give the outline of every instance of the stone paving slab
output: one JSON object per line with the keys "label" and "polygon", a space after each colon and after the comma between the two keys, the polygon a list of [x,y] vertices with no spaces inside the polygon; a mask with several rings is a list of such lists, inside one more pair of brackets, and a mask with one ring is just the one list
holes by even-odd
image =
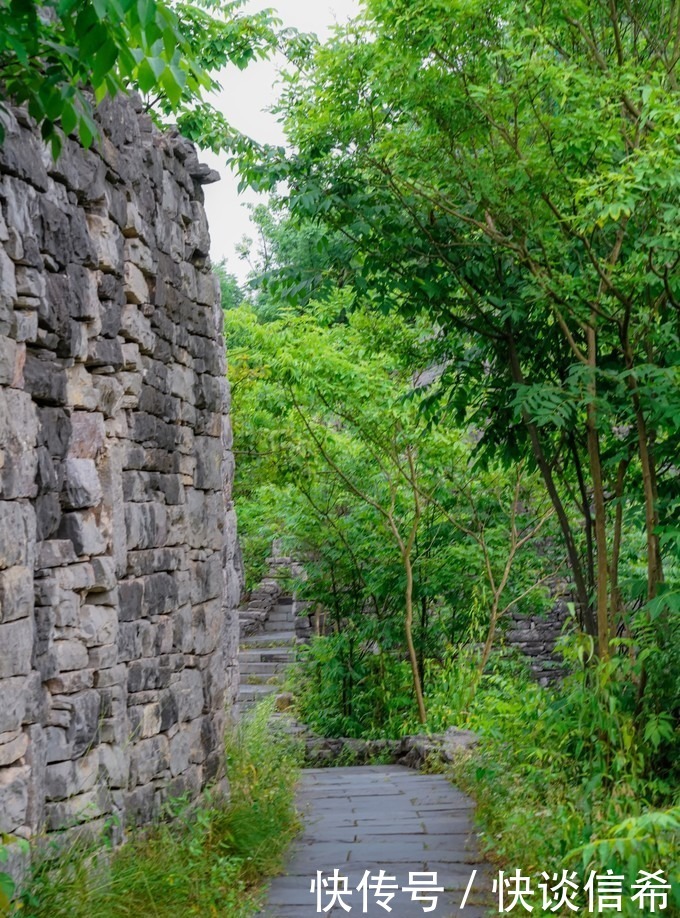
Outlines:
{"label": "stone paving slab", "polygon": [[[473,802],[439,775],[424,775],[402,766],[367,766],[303,770],[297,798],[305,829],[290,851],[284,875],[271,882],[265,907],[258,918],[308,918],[312,916],[394,918],[484,918],[489,912],[492,873],[480,856],[472,823]],[[443,887],[434,910],[424,911],[429,902],[416,902],[400,887],[409,886],[409,872],[437,872],[437,885]],[[398,886],[387,912],[373,892],[369,892],[364,906],[363,893],[356,888],[367,870],[374,876],[382,869]],[[332,899],[324,890],[319,911],[316,893],[310,890],[319,870],[324,878],[331,877],[336,867],[351,893],[342,898],[349,911],[337,902],[324,912]],[[477,872],[464,909],[459,908],[473,870]]]}

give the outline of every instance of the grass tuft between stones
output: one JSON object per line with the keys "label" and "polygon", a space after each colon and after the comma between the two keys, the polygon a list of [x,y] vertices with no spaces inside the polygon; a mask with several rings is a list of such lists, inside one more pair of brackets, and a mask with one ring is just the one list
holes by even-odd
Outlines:
{"label": "grass tuft between stones", "polygon": [[112,850],[105,845],[75,845],[34,861],[30,878],[8,915],[37,918],[173,918],[180,916],[225,916],[245,918],[258,910],[264,879],[280,871],[284,852],[300,827],[293,798],[301,755],[289,737],[271,732],[272,699],[267,699],[229,736],[226,745],[226,760],[230,789],[229,800],[207,789],[198,804],[176,799],[168,808],[164,819],[146,828],[131,831],[122,847]]}

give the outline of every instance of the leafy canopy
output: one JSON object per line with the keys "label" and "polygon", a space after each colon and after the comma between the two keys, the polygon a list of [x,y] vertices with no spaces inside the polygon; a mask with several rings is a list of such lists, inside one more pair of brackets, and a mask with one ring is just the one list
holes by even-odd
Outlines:
{"label": "leafy canopy", "polygon": [[[482,432],[479,449],[510,462],[530,453],[552,499],[568,553],[581,617],[606,656],[609,636],[628,621],[624,604],[639,596],[678,605],[667,579],[673,567],[679,496],[674,461],[680,447],[680,280],[678,104],[679,4],[583,0],[568,7],[534,0],[368,1],[361,17],[315,53],[290,77],[281,104],[291,149],[254,150],[240,162],[244,180],[261,188],[286,182],[288,205],[296,220],[312,219],[330,235],[341,233],[355,246],[351,259],[342,252],[345,281],[380,307],[411,315],[424,312],[439,329],[442,404],[456,408],[459,423],[474,421]],[[620,575],[625,526],[643,533],[645,566],[625,588]]]}
{"label": "leafy canopy", "polygon": [[222,116],[202,95],[218,87],[214,74],[230,62],[243,69],[257,55],[265,55],[277,40],[272,16],[266,11],[250,16],[239,12],[243,0],[223,4],[213,0],[171,3],[159,0],[0,0],[0,143],[4,135],[1,103],[26,104],[30,115],[40,124],[43,137],[50,142],[55,156],[61,149],[60,133],[76,132],[86,148],[98,134],[91,107],[105,97],[132,90],[139,91],[159,115],[174,115],[184,134],[213,148],[226,148],[236,136]]}

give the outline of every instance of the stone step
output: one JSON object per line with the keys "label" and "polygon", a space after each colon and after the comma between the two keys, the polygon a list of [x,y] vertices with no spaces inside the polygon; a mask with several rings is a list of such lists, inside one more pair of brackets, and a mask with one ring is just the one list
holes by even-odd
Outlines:
{"label": "stone step", "polygon": [[242,672],[240,680],[240,685],[270,685],[281,686],[284,680],[282,674],[278,673],[270,673],[254,674],[250,673],[244,674]]}
{"label": "stone step", "polygon": [[295,616],[289,613],[280,612],[282,613],[271,612],[266,620],[265,624],[272,622],[279,622],[294,625],[295,621]]}
{"label": "stone step", "polygon": [[246,663],[282,663],[287,664],[295,661],[295,656],[294,652],[283,647],[263,648],[252,647],[242,649],[239,654],[239,661],[241,664]]}
{"label": "stone step", "polygon": [[291,626],[291,623],[281,622],[271,622],[267,621],[264,626],[263,632],[258,632],[261,634],[281,633],[285,632],[294,639],[296,635],[295,628]]}
{"label": "stone step", "polygon": [[246,684],[240,683],[238,699],[239,703],[246,701],[251,701],[255,702],[260,700],[266,696],[278,691],[281,686],[264,684]]}
{"label": "stone step", "polygon": [[241,646],[245,649],[260,646],[267,648],[278,646],[293,646],[296,642],[295,633],[292,631],[270,631],[246,637],[241,639]]}
{"label": "stone step", "polygon": [[239,702],[237,701],[234,705],[234,717],[237,722],[242,721],[249,711],[253,710],[255,706],[255,702],[249,701],[243,701]]}
{"label": "stone step", "polygon": [[273,675],[283,673],[290,664],[290,661],[243,661],[239,660],[239,666],[241,677],[245,675]]}

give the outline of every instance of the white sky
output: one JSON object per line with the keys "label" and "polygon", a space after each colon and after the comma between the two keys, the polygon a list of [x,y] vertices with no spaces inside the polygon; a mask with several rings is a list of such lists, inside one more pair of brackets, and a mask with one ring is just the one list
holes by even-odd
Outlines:
{"label": "white sky", "polygon": [[[277,98],[277,68],[284,63],[283,58],[264,61],[257,61],[242,71],[230,66],[220,77],[222,92],[216,96],[216,105],[236,128],[260,142],[283,143],[283,134],[275,115],[265,111]],[[214,263],[226,257],[228,269],[243,281],[250,268],[235,253],[235,247],[244,235],[254,236],[245,202],[254,203],[265,198],[248,191],[239,196],[237,192],[237,180],[225,162],[226,158],[204,150],[200,158],[219,171],[222,178],[221,182],[205,186],[206,210],[210,227],[211,243],[211,256]],[[341,23],[356,15],[359,9],[359,0],[269,0],[251,0],[245,8],[248,13],[270,7],[275,9],[284,26],[315,33],[323,40],[336,22]]]}

